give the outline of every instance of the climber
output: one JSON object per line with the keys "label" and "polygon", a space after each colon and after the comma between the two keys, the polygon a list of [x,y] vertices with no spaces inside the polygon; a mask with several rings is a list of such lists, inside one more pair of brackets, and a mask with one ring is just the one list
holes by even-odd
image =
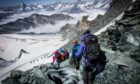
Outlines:
{"label": "climber", "polygon": [[60,63],[65,60],[68,59],[69,59],[69,53],[67,49],[63,48],[60,48],[58,49],[54,52],[55,56],[54,55],[52,64],[54,64],[55,60],[57,61],[59,69],[60,67]]}
{"label": "climber", "polygon": [[78,49],[78,53],[77,51],[76,56],[80,58],[82,57],[83,67],[83,84],[93,84],[93,81],[95,77],[99,72],[96,65],[97,65],[97,63],[99,60],[100,53],[101,49],[100,51],[100,45],[99,47],[97,36],[90,34],[90,30],[88,30],[84,32],[81,39],[82,43],[81,41],[80,48]]}
{"label": "climber", "polygon": [[64,59],[63,55],[60,53],[58,49],[53,53],[56,55],[54,55],[52,64],[54,64],[55,60],[56,62],[57,60],[58,68],[60,68],[60,64]]}
{"label": "climber", "polygon": [[71,63],[69,64],[75,65],[76,69],[79,70],[80,63],[80,59],[82,58],[77,58],[76,55],[75,55],[78,50],[80,46],[78,43],[79,42],[75,40],[73,41],[72,42],[72,46],[73,44],[72,50],[71,61],[70,59]]}

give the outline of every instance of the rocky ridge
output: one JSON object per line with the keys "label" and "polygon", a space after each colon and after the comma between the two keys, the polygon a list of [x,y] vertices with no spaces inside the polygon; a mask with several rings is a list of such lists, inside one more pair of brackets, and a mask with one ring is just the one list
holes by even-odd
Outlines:
{"label": "rocky ridge", "polygon": [[2,81],[2,84],[75,84],[77,83],[79,79],[78,80],[78,75],[76,75],[80,72],[76,72],[76,70],[72,68],[71,67],[68,63],[68,61],[64,61],[66,62],[61,63],[61,67],[59,70],[56,65],[53,65],[49,64],[37,66],[32,69],[28,70],[29,71],[24,72],[17,70],[13,70],[10,75],[11,76]]}
{"label": "rocky ridge", "polygon": [[[93,21],[89,21],[87,20],[88,16],[83,16],[82,20],[77,22],[77,24],[75,25],[76,26],[70,29],[77,31],[72,33],[74,34],[72,35],[78,34],[78,38],[80,34],[81,35],[83,31],[86,31],[84,30],[88,29],[92,30],[92,33],[94,33],[101,29],[102,28],[106,25],[110,23],[112,21],[118,16],[129,8],[132,4],[133,3],[132,0],[112,0],[112,3],[111,1],[110,7],[107,12],[103,15],[98,15]],[[66,33],[70,33],[68,32],[66,31]],[[66,36],[65,34],[64,36]]]}
{"label": "rocky ridge", "polygon": [[[139,26],[140,22],[139,13],[140,13],[140,9],[139,4],[140,6],[140,1],[138,0],[134,1],[128,0],[122,1],[124,0],[119,0],[117,1],[113,0],[111,7],[108,11],[104,16],[99,15],[93,22],[92,20],[91,26],[88,28],[93,31],[91,32],[93,33],[99,30],[107,23],[108,23],[113,20],[117,16],[123,12],[122,17],[120,20],[112,21],[116,24],[112,24],[111,26],[107,27],[107,30],[99,35],[98,36],[101,47],[106,53],[106,54],[108,61],[105,71],[101,73],[101,74],[97,76],[94,83],[97,84],[139,84],[140,82],[139,80],[140,76],[140,70],[139,72],[140,66],[140,43],[139,37],[140,38]],[[80,41],[80,39],[79,39],[82,33],[85,29],[79,28],[75,28],[77,37],[72,39],[75,39]],[[69,47],[68,44],[67,47]]]}

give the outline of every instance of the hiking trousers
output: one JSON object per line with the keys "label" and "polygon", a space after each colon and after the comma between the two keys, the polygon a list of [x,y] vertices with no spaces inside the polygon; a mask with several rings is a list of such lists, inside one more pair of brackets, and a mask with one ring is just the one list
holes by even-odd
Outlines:
{"label": "hiking trousers", "polygon": [[79,70],[80,66],[80,62],[81,58],[75,57],[74,59],[74,63],[76,67],[77,70]]}
{"label": "hiking trousers", "polygon": [[60,63],[63,61],[61,59],[57,59],[57,64],[59,69],[60,67]]}
{"label": "hiking trousers", "polygon": [[93,82],[95,78],[96,75],[95,74],[93,71],[94,70],[89,68],[83,67],[83,84],[93,84]]}

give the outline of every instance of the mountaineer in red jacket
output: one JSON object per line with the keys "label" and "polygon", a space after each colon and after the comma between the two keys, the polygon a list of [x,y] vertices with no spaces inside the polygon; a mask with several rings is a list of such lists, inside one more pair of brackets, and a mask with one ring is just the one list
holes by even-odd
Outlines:
{"label": "mountaineer in red jacket", "polygon": [[67,50],[63,48],[59,48],[61,49],[57,49],[54,53],[56,55],[54,55],[52,64],[54,64],[55,60],[57,62],[58,66],[59,69],[60,67],[60,63],[65,60],[69,58],[69,54]]}

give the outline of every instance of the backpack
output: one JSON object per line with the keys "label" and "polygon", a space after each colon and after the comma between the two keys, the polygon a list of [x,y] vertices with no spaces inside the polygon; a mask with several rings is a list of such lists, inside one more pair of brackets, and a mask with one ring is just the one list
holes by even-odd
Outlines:
{"label": "backpack", "polygon": [[83,39],[85,46],[84,52],[84,56],[90,63],[94,64],[97,63],[98,58],[100,54],[100,50],[101,52],[99,44],[97,42],[97,37],[94,35],[87,35],[86,37],[85,35],[84,41]]}
{"label": "backpack", "polygon": [[101,50],[101,52],[98,58],[98,61],[96,65],[96,72],[95,70],[96,74],[97,75],[103,71],[104,71],[106,64],[106,59],[105,52]]}
{"label": "backpack", "polygon": [[98,62],[99,60],[100,64],[106,65],[106,61],[107,59],[105,55],[105,51],[102,51],[101,49],[100,54],[98,58]]}
{"label": "backpack", "polygon": [[64,49],[63,54],[64,52],[65,59],[69,59],[69,53],[67,49]]}
{"label": "backpack", "polygon": [[90,36],[86,36],[84,40],[83,40],[85,45],[84,56],[87,60],[88,58],[89,63],[94,64],[96,64],[95,68],[96,67],[95,73],[96,71],[96,75],[102,72],[105,68],[106,63],[106,59],[105,52],[101,50],[99,45],[98,42],[97,37],[93,35],[88,35]]}
{"label": "backpack", "polygon": [[62,57],[64,57],[64,59],[68,59],[69,58],[69,54],[68,50],[64,48],[60,48],[59,52],[61,53]]}
{"label": "backpack", "polygon": [[64,60],[64,57],[59,53],[55,54],[55,55],[58,61],[59,60]]}

